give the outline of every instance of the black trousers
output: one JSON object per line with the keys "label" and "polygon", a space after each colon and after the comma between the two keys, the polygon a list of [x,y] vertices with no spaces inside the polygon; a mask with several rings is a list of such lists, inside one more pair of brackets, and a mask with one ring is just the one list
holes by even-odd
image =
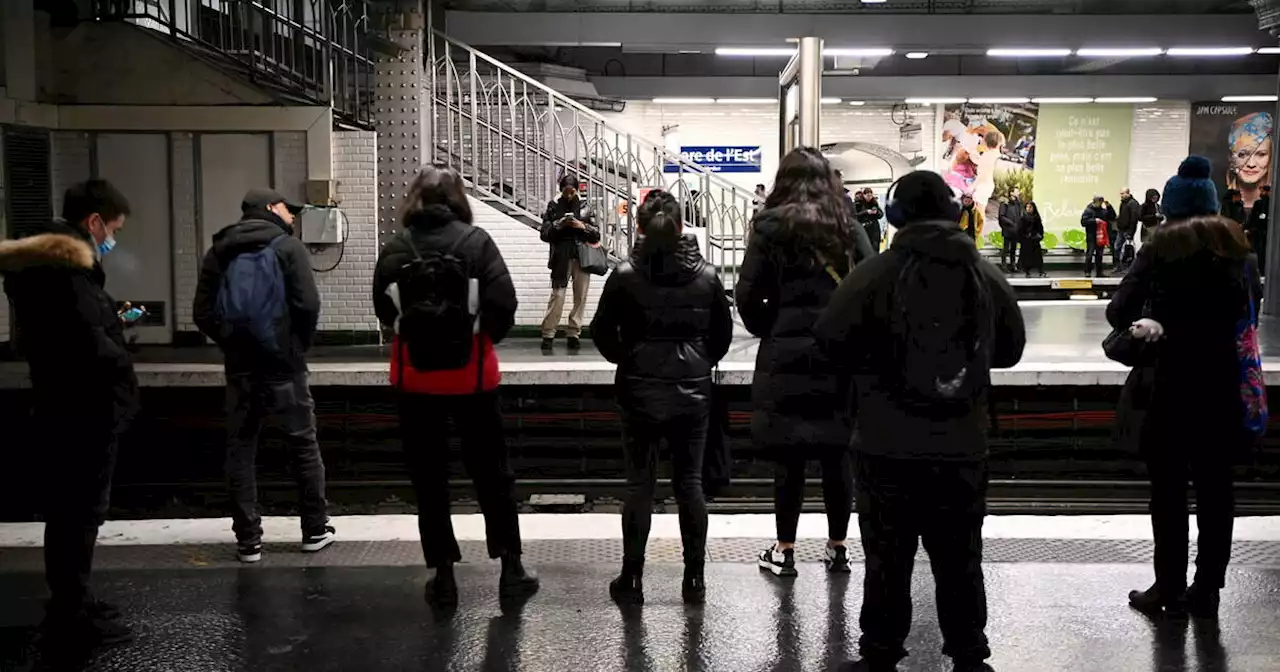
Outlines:
{"label": "black trousers", "polygon": [[1015,236],[1006,236],[1003,241],[1003,246],[1001,254],[1001,263],[1014,268],[1018,262],[1017,256],[1018,240]]}
{"label": "black trousers", "polygon": [[1164,595],[1179,595],[1187,588],[1188,542],[1188,481],[1194,484],[1199,534],[1195,582],[1204,587],[1217,589],[1224,586],[1226,570],[1230,559],[1235,507],[1232,473],[1233,450],[1213,450],[1211,444],[1186,441],[1181,444],[1197,449],[1190,452],[1171,444],[1149,453],[1147,462],[1152,491],[1150,507],[1155,545],[1154,561],[1157,587]]}
{"label": "black trousers", "polygon": [[499,394],[493,391],[468,395],[401,394],[398,400],[403,447],[417,501],[420,538],[427,567],[433,567],[460,562],[461,554],[451,521],[449,482],[450,450],[449,446],[450,424],[460,437],[463,464],[474,484],[485,522],[488,552],[491,558],[521,554],[521,541],[513,475],[509,466]]}
{"label": "black trousers", "polygon": [[[850,452],[842,448],[827,449],[819,456],[824,504],[828,525],[828,539],[833,540],[843,540],[847,538],[848,526],[852,513],[853,491],[853,475]],[[779,448],[774,451],[783,458],[777,461],[775,468],[775,519],[777,531],[777,541],[785,543],[795,543],[803,501],[807,461],[803,451],[794,456],[787,455],[783,449]]]}
{"label": "black trousers", "polygon": [[229,484],[234,533],[240,543],[258,543],[262,536],[261,517],[257,506],[256,457],[262,426],[269,420],[277,421],[283,433],[295,481],[299,490],[299,505],[303,535],[313,533],[324,527],[328,521],[325,493],[325,469],[318,444],[314,408],[306,372],[290,377],[264,377],[253,374],[231,374],[227,376],[226,407],[227,450],[225,468]]}
{"label": "black trousers", "polygon": [[867,234],[873,250],[877,255],[881,250],[881,246],[883,233],[880,224],[876,223],[864,224],[864,229]]}
{"label": "black trousers", "polygon": [[895,663],[907,655],[904,646],[912,621],[911,578],[918,541],[923,541],[935,580],[938,615],[944,641],[943,653],[960,662],[978,662],[991,656],[985,631],[987,611],[982,562],[982,531],[988,475],[986,461],[948,462],[886,458],[861,455],[857,459],[856,500],[865,557],[864,599],[860,616],[862,657],[876,662]]}
{"label": "black trousers", "polygon": [[625,415],[625,458],[627,478],[627,492],[622,511],[624,562],[631,567],[638,567],[643,563],[650,530],[660,444],[665,440],[670,453],[672,464],[672,486],[677,504],[685,564],[687,568],[701,569],[705,563],[708,516],[702,481],[702,467],[709,420],[707,409],[703,407],[689,414],[658,422],[632,414]]}
{"label": "black trousers", "polygon": [[1098,273],[1104,273],[1103,261],[1104,251],[1104,247],[1097,244],[1095,234],[1086,229],[1085,274],[1090,275],[1094,272],[1095,266]]}
{"label": "black trousers", "polygon": [[41,477],[44,505],[44,555],[46,579],[51,592],[50,613],[71,614],[94,599],[89,586],[94,552],[99,529],[104,521],[109,505],[111,484],[117,457],[117,436],[108,418],[100,422],[79,417],[37,417],[36,426],[44,428],[40,436],[47,446],[41,459]]}

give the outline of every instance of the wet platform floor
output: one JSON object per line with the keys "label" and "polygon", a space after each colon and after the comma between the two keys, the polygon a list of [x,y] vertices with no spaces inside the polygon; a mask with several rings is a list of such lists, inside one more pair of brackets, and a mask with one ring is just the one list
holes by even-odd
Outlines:
{"label": "wet platform floor", "polygon": [[[522,609],[503,612],[496,598],[497,567],[491,562],[460,566],[461,608],[450,617],[432,612],[421,599],[427,570],[415,567],[321,567],[103,571],[95,579],[100,596],[119,603],[137,634],[135,643],[100,654],[85,669],[105,672],[320,671],[651,671],[766,672],[830,670],[856,652],[862,571],[830,578],[817,564],[804,564],[797,580],[779,581],[744,563],[708,566],[708,602],[698,609],[679,603],[679,564],[652,564],[646,574],[647,605],[624,613],[609,601],[605,587],[617,568],[604,564],[540,565],[544,590]],[[1219,626],[1181,620],[1157,625],[1125,607],[1125,591],[1149,583],[1151,569],[1142,565],[994,564],[986,568],[994,667],[1003,672],[1208,672],[1273,672],[1280,668],[1280,570],[1234,567],[1229,577]],[[38,573],[0,573],[0,592],[6,605],[0,616],[0,670],[28,670],[21,646],[42,614],[43,587]],[[926,565],[918,567],[914,581],[916,621],[907,647],[913,652],[900,669],[911,672],[950,670],[941,654],[931,579]]]}

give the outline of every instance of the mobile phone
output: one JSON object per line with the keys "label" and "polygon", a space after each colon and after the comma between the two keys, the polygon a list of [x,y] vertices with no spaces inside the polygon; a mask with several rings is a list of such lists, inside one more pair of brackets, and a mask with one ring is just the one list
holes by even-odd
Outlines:
{"label": "mobile phone", "polygon": [[120,319],[126,324],[133,324],[135,323],[148,313],[145,308],[139,307],[132,307],[120,314]]}

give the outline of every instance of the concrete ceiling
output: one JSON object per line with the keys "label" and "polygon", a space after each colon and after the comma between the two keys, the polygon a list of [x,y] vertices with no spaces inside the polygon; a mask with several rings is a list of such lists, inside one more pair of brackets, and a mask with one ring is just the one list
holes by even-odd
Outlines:
{"label": "concrete ceiling", "polygon": [[835,1],[831,0],[448,0],[445,4],[448,9],[490,12],[608,12],[643,13],[807,13],[874,14],[907,13],[968,14],[1142,14],[1158,11],[1162,14],[1193,14],[1252,13],[1247,0],[887,0],[883,3],[864,5],[856,0]]}

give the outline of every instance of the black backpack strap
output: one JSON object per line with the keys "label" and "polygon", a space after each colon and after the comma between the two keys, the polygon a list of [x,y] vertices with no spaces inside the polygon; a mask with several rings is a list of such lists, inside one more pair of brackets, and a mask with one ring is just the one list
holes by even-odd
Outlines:
{"label": "black backpack strap", "polygon": [[402,238],[410,248],[416,260],[421,261],[422,257],[419,251],[412,241],[412,230],[406,227],[401,233]]}

